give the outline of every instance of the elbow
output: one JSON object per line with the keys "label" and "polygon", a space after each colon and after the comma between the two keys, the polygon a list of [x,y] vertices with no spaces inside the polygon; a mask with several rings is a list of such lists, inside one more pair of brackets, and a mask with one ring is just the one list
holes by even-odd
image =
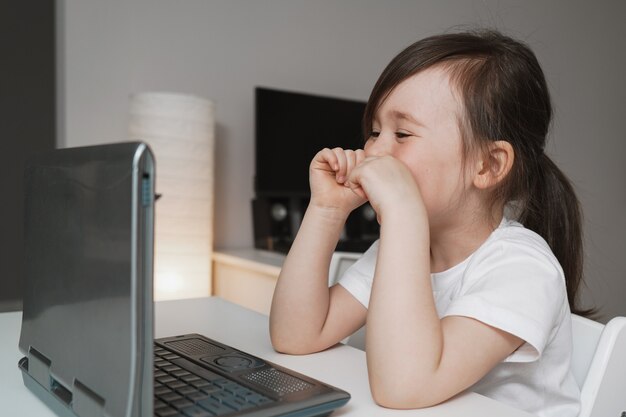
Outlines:
{"label": "elbow", "polygon": [[376,404],[384,408],[397,409],[418,409],[430,407],[438,404],[445,400],[436,395],[432,395],[433,393],[423,387],[418,387],[414,384],[408,383],[374,383],[370,380],[370,386],[372,397]]}
{"label": "elbow", "polygon": [[269,331],[270,337],[270,341],[273,348],[276,352],[283,354],[294,354],[293,344],[293,337],[291,337],[283,331],[280,331],[279,327],[275,325],[271,320],[270,322]]}
{"label": "elbow", "polygon": [[274,350],[279,353],[286,354],[292,354],[292,343],[290,343],[289,338],[282,337],[275,332],[271,330],[270,333],[270,338],[271,344]]}
{"label": "elbow", "polygon": [[302,343],[297,341],[292,337],[282,337],[278,335],[271,333],[270,336],[272,346],[275,351],[282,354],[297,355],[302,355],[311,353],[315,352],[309,346],[308,350],[306,343]]}
{"label": "elbow", "polygon": [[295,349],[293,349],[293,347],[289,342],[279,338],[273,337],[271,337],[271,343],[273,348],[277,353],[286,354],[297,354]]}

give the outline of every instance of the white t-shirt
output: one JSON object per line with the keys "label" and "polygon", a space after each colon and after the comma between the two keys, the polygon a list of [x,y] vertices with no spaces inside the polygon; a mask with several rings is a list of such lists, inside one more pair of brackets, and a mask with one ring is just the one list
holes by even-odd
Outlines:
{"label": "white t-shirt", "polygon": [[[519,223],[505,219],[483,244],[463,262],[445,271],[431,274],[433,292],[439,317],[462,316],[473,318],[523,339],[525,343],[474,385],[470,390],[543,417],[574,417],[578,415],[580,404],[580,391],[570,369],[572,349],[571,317],[562,268],[545,241],[537,234],[525,228]],[[367,308],[369,302],[379,244],[378,240],[350,267],[338,282]]]}

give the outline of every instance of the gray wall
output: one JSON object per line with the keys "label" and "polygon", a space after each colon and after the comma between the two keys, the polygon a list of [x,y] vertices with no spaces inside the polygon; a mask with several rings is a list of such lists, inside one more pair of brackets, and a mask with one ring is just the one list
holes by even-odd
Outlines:
{"label": "gray wall", "polygon": [[622,127],[626,97],[623,70],[626,60],[624,51],[626,3],[619,1],[566,1],[430,0],[426,1],[334,0],[181,0],[140,0],[126,1],[66,0],[59,10],[63,28],[62,53],[61,146],[74,146],[122,140],[126,138],[129,93],[153,90],[196,94],[215,100],[217,115],[216,247],[242,247],[252,245],[250,201],[253,195],[254,141],[253,87],[257,85],[365,100],[381,70],[396,53],[414,40],[461,25],[483,25],[498,28],[531,44],[543,65],[553,94],[556,115],[549,152],[575,183],[586,214],[587,280],[586,302],[600,306],[604,316],[626,315],[626,219],[623,214],[626,203],[626,143]]}

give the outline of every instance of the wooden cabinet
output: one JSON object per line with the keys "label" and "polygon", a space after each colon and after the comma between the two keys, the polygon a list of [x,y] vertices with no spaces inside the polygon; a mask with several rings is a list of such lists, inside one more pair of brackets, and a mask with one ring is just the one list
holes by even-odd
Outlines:
{"label": "wooden cabinet", "polygon": [[[248,248],[250,249],[219,250],[213,253],[212,260],[212,294],[264,314],[269,314],[274,289],[283,263],[286,255],[268,251]],[[329,279],[329,285],[334,284],[344,271],[352,265],[361,255],[360,253],[340,252],[335,252],[330,262]]]}
{"label": "wooden cabinet", "polygon": [[254,249],[234,249],[217,251],[213,253],[212,262],[212,294],[245,307],[264,314],[269,314],[273,292],[284,260],[285,255],[267,251]]}

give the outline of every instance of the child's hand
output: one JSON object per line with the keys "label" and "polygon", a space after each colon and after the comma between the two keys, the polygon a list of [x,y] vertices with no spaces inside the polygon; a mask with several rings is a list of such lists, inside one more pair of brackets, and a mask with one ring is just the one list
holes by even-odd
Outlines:
{"label": "child's hand", "polygon": [[326,209],[337,209],[343,214],[347,214],[367,201],[364,195],[355,193],[346,183],[346,179],[350,176],[355,167],[365,159],[363,149],[353,150],[346,150],[339,148],[330,149],[326,148],[316,154],[310,165],[309,177],[311,190],[311,203]]}
{"label": "child's hand", "polygon": [[391,156],[373,156],[365,159],[351,172],[346,183],[356,194],[369,201],[381,222],[385,214],[399,211],[408,208],[417,215],[421,213],[426,217],[426,212],[419,188],[408,168],[399,160]]}

